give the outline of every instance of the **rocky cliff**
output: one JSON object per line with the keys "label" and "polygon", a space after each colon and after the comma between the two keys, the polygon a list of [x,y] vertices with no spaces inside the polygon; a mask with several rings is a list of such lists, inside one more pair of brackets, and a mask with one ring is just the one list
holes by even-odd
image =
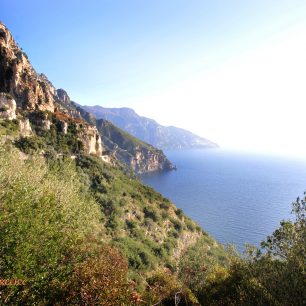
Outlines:
{"label": "rocky cliff", "polygon": [[16,119],[16,102],[12,97],[12,96],[6,93],[0,92],[0,117],[1,119],[10,120]]}
{"label": "rocky cliff", "polygon": [[44,75],[37,74],[31,65],[26,54],[21,50],[6,27],[0,23],[0,92],[8,93],[14,98],[17,103],[17,106],[23,109],[32,110],[40,110],[54,112],[55,104],[55,89]]}
{"label": "rocky cliff", "polygon": [[[55,147],[59,155],[89,154],[101,156],[103,160],[109,161],[115,158],[125,163],[138,173],[172,169],[173,167],[162,152],[146,144],[119,130],[114,125],[98,123],[99,131],[96,126],[96,118],[71,100],[67,92],[63,89],[56,89],[45,75],[36,73],[27,56],[17,44],[8,29],[0,22],[0,119],[9,120],[17,119],[20,137],[37,137],[38,144],[34,145],[32,140],[31,146],[44,152]],[[29,146],[31,142],[29,139],[27,144],[23,142],[20,147]]]}
{"label": "rocky cliff", "polygon": [[[32,126],[39,127],[45,130],[50,130],[52,125],[56,125],[61,128],[63,134],[67,133],[69,126],[74,125],[76,129],[75,137],[82,143],[82,148],[85,153],[98,155],[102,154],[101,138],[95,126],[90,125],[83,120],[79,112],[70,106],[70,98],[64,90],[56,90],[55,88],[45,75],[37,73],[32,66],[27,56],[16,43],[8,29],[0,22],[0,119],[12,120],[17,118],[19,123],[20,136],[32,136]],[[48,118],[53,113],[52,120]],[[57,128],[58,132],[61,129]]]}

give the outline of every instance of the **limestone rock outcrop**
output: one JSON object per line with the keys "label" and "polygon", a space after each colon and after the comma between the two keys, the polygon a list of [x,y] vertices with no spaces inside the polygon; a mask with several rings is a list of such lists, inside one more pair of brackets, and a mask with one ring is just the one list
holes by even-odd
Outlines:
{"label": "limestone rock outcrop", "polygon": [[0,119],[11,120],[17,119],[16,118],[16,103],[14,99],[8,94],[1,92],[0,93]]}
{"label": "limestone rock outcrop", "polygon": [[37,73],[36,72],[31,65],[26,54],[22,51],[14,40],[8,29],[0,22],[0,92],[5,92],[10,94],[14,98],[17,103],[17,106],[23,109],[32,110],[46,110],[52,112],[54,111],[55,95],[55,89],[45,76]]}
{"label": "limestone rock outcrop", "polygon": [[151,150],[146,149],[139,147],[137,147],[135,157],[130,160],[131,167],[138,173],[152,172],[166,170],[166,169],[170,170],[175,168],[171,163],[165,156],[161,151]]}
{"label": "limestone rock outcrop", "polygon": [[23,118],[18,120],[19,128],[20,135],[23,137],[29,137],[33,135],[33,132],[31,127],[30,122],[28,118]]}
{"label": "limestone rock outcrop", "polygon": [[[71,124],[77,126],[75,137],[82,142],[85,153],[89,154],[102,155],[102,148],[101,137],[95,126],[92,126],[85,122],[77,108],[72,104],[69,96],[65,90],[61,89],[57,90],[44,74],[38,74],[32,66],[27,56],[17,44],[9,31],[4,24],[0,23],[0,118],[8,120],[17,119],[16,110],[21,109],[18,118],[20,136],[27,137],[33,135],[34,131],[31,127],[31,123],[47,131],[51,129],[52,124],[55,123],[62,128],[60,130],[64,135],[68,133],[68,129]],[[50,119],[50,114],[54,114],[51,117],[55,122]]]}
{"label": "limestone rock outcrop", "polygon": [[149,172],[169,170],[175,169],[175,166],[170,162],[162,151],[157,149],[152,146],[137,139],[115,126],[111,122],[101,119],[96,121],[98,130],[102,136],[102,141],[103,147],[107,148],[117,159],[131,167],[138,174]]}
{"label": "limestone rock outcrop", "polygon": [[100,156],[102,155],[103,148],[102,147],[101,137],[96,127],[88,125],[84,127],[83,128],[79,137],[82,142],[84,147],[84,151],[88,154],[92,154]]}

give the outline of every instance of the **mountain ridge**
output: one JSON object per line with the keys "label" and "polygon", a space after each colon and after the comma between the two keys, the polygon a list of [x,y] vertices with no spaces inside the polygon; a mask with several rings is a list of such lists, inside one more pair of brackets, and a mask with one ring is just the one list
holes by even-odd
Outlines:
{"label": "mountain ridge", "polygon": [[199,136],[187,130],[173,126],[166,126],[159,124],[156,120],[139,115],[131,108],[126,107],[118,108],[108,108],[97,105],[92,106],[83,105],[82,108],[91,113],[98,119],[105,119],[110,121],[122,129],[136,137],[160,149],[181,149],[204,148],[218,148],[217,144],[209,140]]}

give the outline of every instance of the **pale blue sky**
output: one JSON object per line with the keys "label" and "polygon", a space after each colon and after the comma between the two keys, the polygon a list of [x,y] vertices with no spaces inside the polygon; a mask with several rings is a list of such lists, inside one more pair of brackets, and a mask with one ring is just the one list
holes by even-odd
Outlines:
{"label": "pale blue sky", "polygon": [[154,118],[164,124],[181,126],[219,142],[221,146],[256,150],[294,151],[306,150],[305,127],[299,122],[304,121],[306,55],[306,1],[278,0],[210,0],[137,0],[88,0],[35,0],[0,0],[0,19],[9,27],[19,44],[28,55],[37,72],[44,72],[56,86],[67,90],[72,99],[82,104],[97,104],[114,107],[130,106],[141,114]]}

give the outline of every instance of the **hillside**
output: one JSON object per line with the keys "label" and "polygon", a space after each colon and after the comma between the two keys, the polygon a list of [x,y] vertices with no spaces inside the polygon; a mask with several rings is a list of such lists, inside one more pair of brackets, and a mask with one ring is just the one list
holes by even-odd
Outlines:
{"label": "hillside", "polygon": [[150,145],[145,143],[125,132],[108,121],[103,119],[96,120],[97,129],[103,136],[102,140],[103,146],[109,150],[117,159],[128,165],[138,173],[157,171],[157,170],[161,171],[166,169],[171,170],[175,168],[164,155],[162,151],[157,149]]}
{"label": "hillside", "polygon": [[[103,156],[104,146],[97,128],[84,120],[81,114],[69,100],[64,91],[55,89],[46,77],[36,73],[25,54],[21,51],[4,25],[0,24],[0,52],[1,56],[0,85],[0,186],[1,190],[0,241],[0,267],[1,277],[18,280],[24,286],[0,288],[1,297],[12,305],[82,304],[94,305],[84,296],[79,296],[80,289],[101,300],[101,294],[92,292],[93,288],[86,288],[78,281],[80,277],[90,277],[85,283],[92,287],[95,276],[84,273],[87,266],[93,271],[112,257],[119,265],[105,272],[110,279],[116,279],[121,265],[124,272],[120,284],[129,292],[128,299],[138,290],[145,290],[144,278],[149,277],[150,271],[161,271],[166,268],[171,276],[176,269],[181,253],[204,236],[208,247],[215,250],[209,257],[220,256],[220,261],[225,259],[223,248],[203,232],[201,228],[172,203],[127,172],[111,156],[106,162]],[[122,131],[108,122],[98,120],[97,124],[110,145],[117,146],[113,139],[127,152],[134,151],[137,156],[140,146],[155,157],[161,152]],[[136,283],[135,288],[126,285],[127,278]],[[114,283],[106,289],[114,293],[117,289]],[[121,291],[117,294],[121,300],[124,295]],[[109,305],[118,305],[115,298]],[[135,165],[140,169],[144,165]]]}
{"label": "hillside", "polygon": [[181,149],[204,148],[214,148],[218,147],[215,143],[202,137],[196,135],[189,131],[172,126],[167,127],[158,124],[155,120],[140,116],[133,110],[129,108],[106,108],[99,106],[88,106],[84,105],[83,108],[94,115],[98,119],[104,119],[110,121],[117,126],[136,137],[160,149]]}
{"label": "hillside", "polygon": [[[75,154],[79,154],[83,152],[89,154],[94,154],[99,156],[104,155],[104,159],[110,162],[114,161],[115,152],[110,152],[109,148],[103,148],[102,143],[103,135],[100,134],[94,125],[95,119],[88,113],[81,109],[74,103],[70,99],[66,91],[62,89],[56,89],[45,75],[37,73],[31,64],[27,56],[20,48],[14,40],[11,34],[2,23],[0,25],[0,88],[1,98],[0,105],[5,112],[3,110],[1,116],[18,120],[23,136],[28,137],[30,136],[48,138],[49,140],[48,146],[56,144],[60,154],[69,154],[65,148],[68,142],[75,142],[74,147],[71,153]],[[121,162],[128,162],[127,165],[137,172],[141,172],[163,170],[171,170],[172,166],[163,153],[152,148],[150,156],[155,160],[161,161],[155,164],[143,154],[142,147],[146,147],[146,145],[141,146],[137,145],[137,150],[129,150],[130,160],[121,158]],[[63,132],[64,137],[55,138],[55,130]],[[131,162],[138,159],[136,152],[142,155],[141,162]],[[41,150],[46,150],[46,146],[42,145]],[[116,139],[110,140],[116,144]]]}
{"label": "hillside", "polygon": [[278,229],[262,243],[260,248],[249,246],[243,258],[237,255],[232,246],[227,250],[206,233],[179,208],[151,188],[145,185],[114,156],[104,154],[103,139],[94,123],[105,135],[105,142],[115,150],[133,152],[138,145],[151,152],[158,150],[115,127],[107,120],[98,120],[81,110],[68,99],[65,91],[55,89],[45,76],[36,73],[26,56],[17,45],[4,25],[0,23],[0,249],[0,305],[58,305],[116,306],[157,305],[165,306],[234,305],[251,305],[292,306],[305,304],[306,212],[306,197],[298,198],[292,205],[293,219],[281,222]]}

